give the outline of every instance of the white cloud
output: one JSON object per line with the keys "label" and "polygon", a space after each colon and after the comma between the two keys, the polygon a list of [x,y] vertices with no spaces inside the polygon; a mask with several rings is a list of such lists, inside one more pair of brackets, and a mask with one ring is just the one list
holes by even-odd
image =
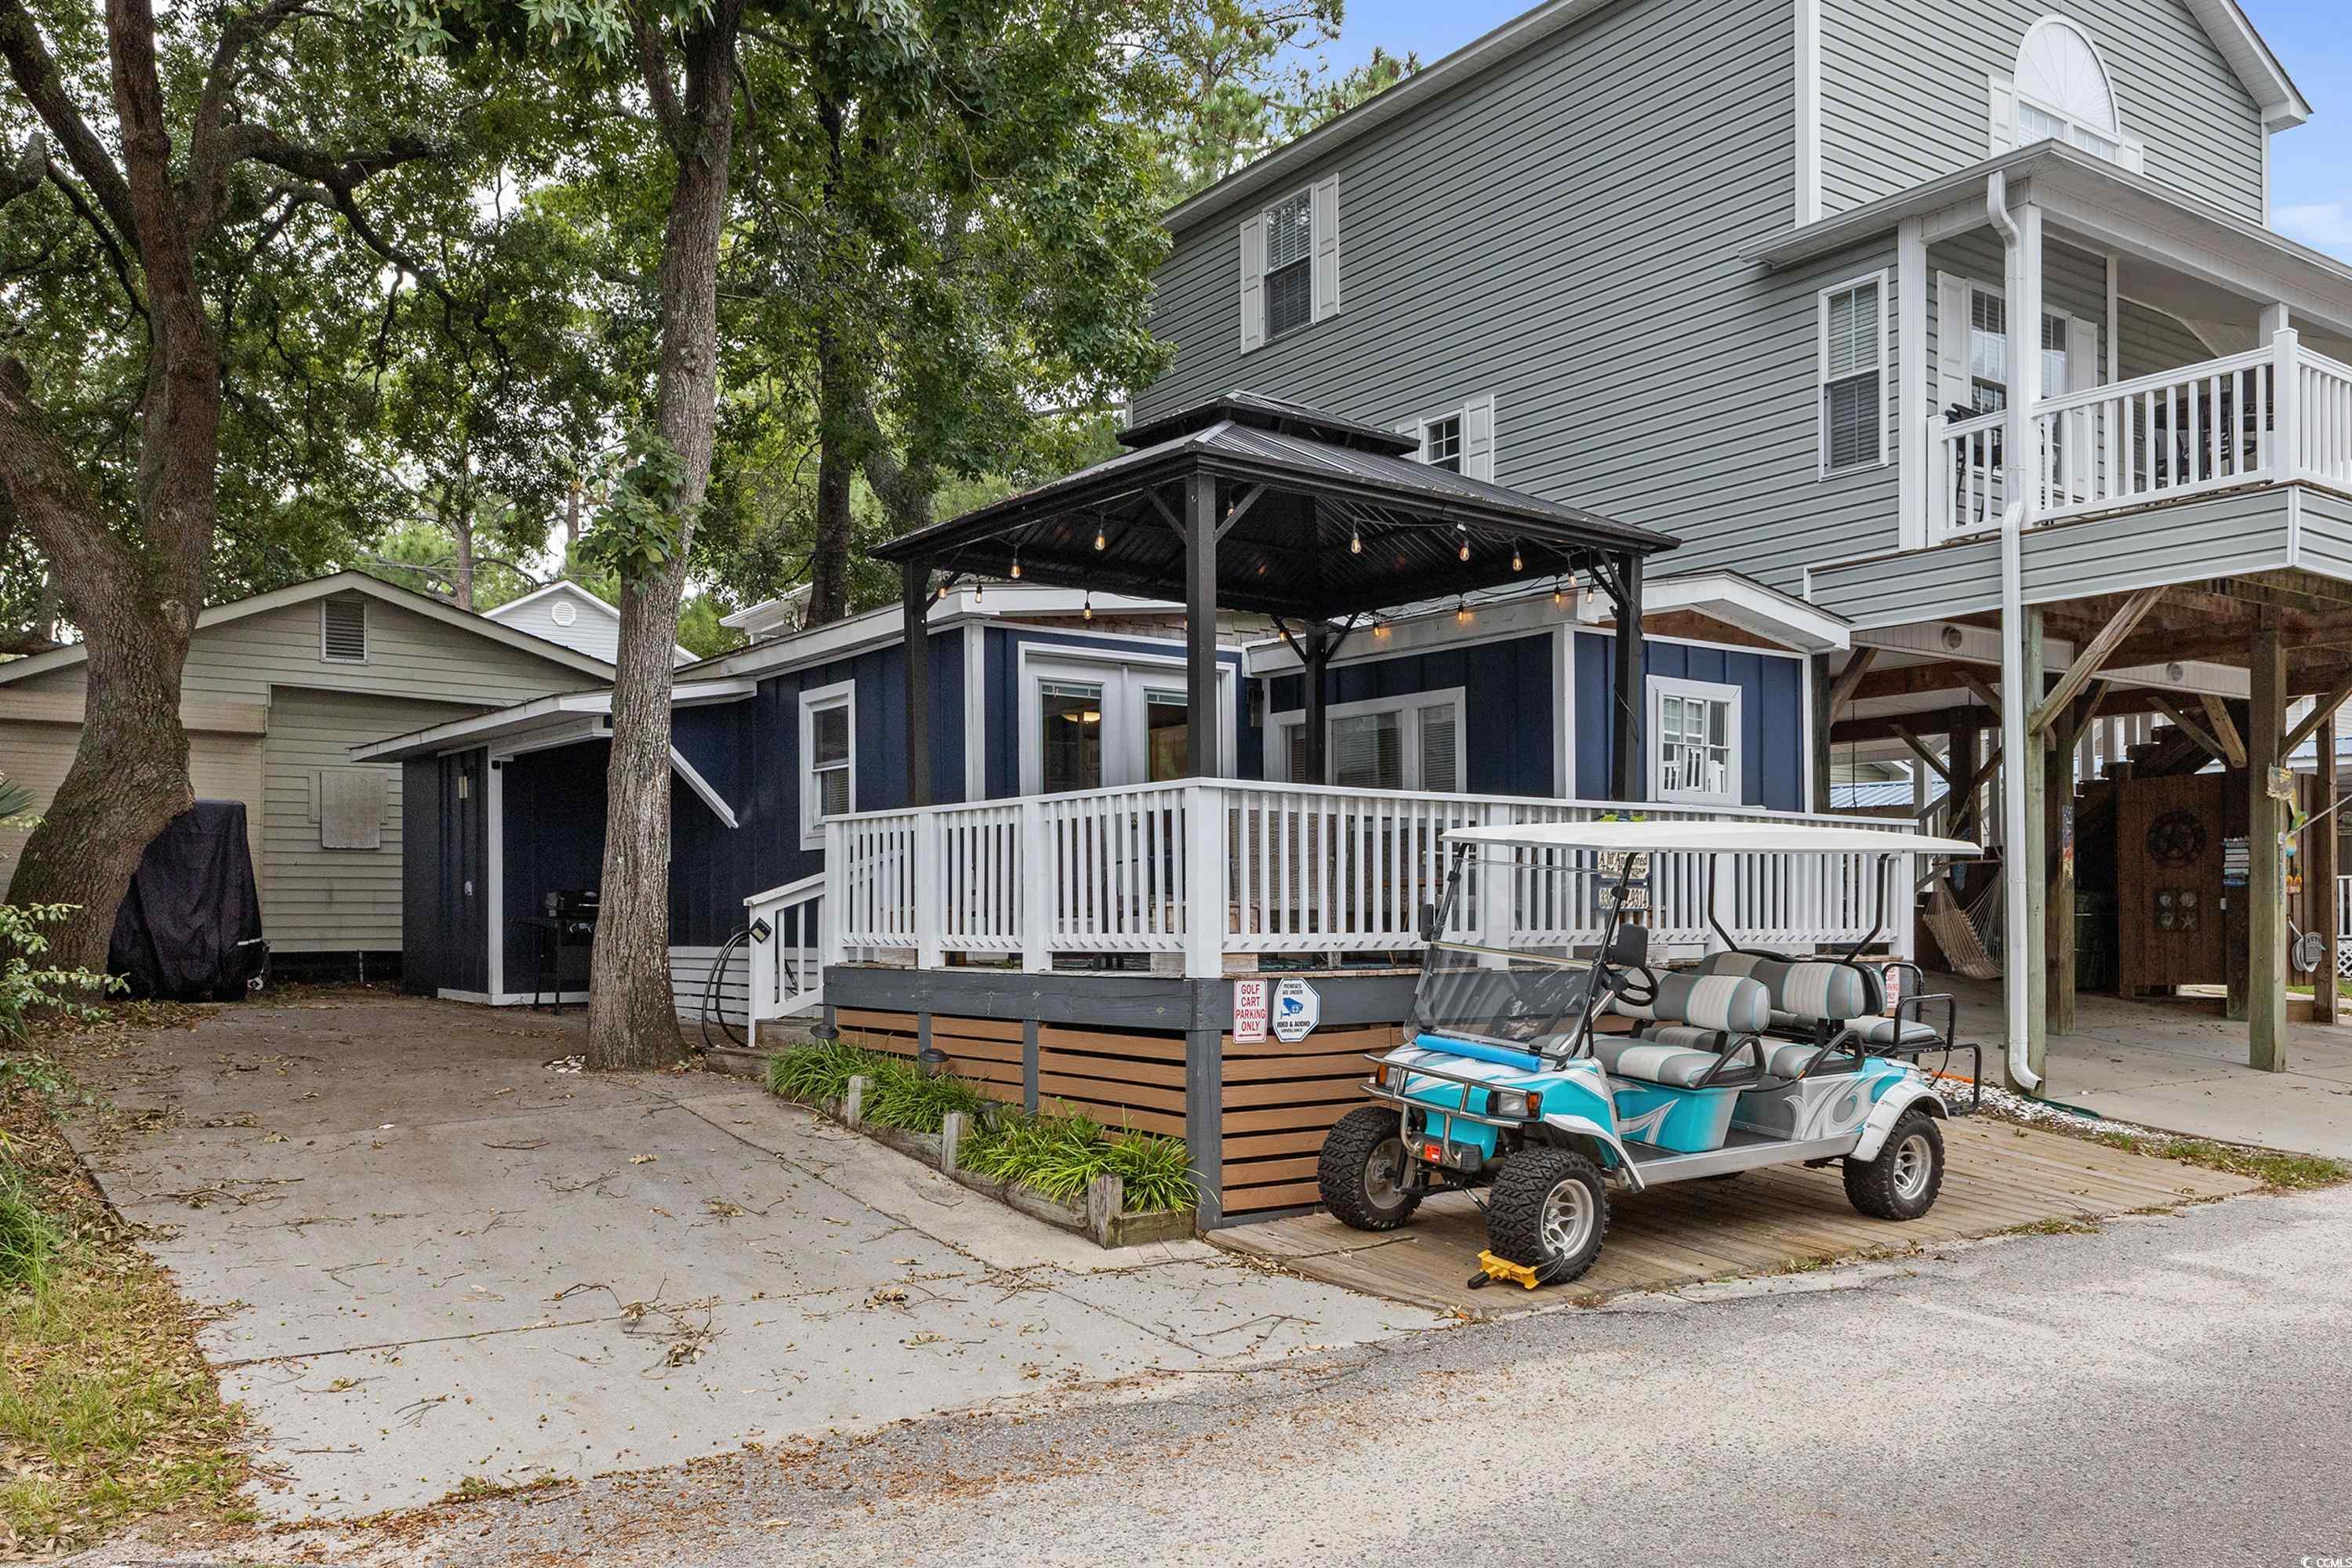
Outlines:
{"label": "white cloud", "polygon": [[2274,212],[2274,225],[2279,231],[2314,247],[2341,253],[2352,253],[2352,203],[2339,200],[2293,205],[2281,207]]}

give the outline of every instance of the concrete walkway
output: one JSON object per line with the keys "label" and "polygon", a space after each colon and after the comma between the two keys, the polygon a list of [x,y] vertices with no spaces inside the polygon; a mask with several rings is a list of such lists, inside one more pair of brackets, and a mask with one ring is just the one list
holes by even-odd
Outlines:
{"label": "concrete walkway", "polygon": [[[2193,999],[2148,1003],[2086,994],[2078,998],[2075,1031],[2051,1042],[2046,1097],[2141,1125],[2285,1150],[2352,1158],[2352,1027],[2289,1024],[2286,1072],[2258,1071],[2247,1064],[2247,1026]],[[1930,985],[1947,981],[1960,1003],[1960,1035],[1986,1045],[1988,1081],[2002,1081],[1996,1059],[2006,1037],[2000,984],[1937,975]]]}
{"label": "concrete walkway", "polygon": [[580,1021],[369,994],[332,995],[225,1009],[195,1028],[152,1033],[111,1063],[84,1064],[120,1114],[72,1124],[77,1143],[125,1216],[158,1229],[148,1244],[197,1306],[220,1311],[202,1339],[231,1396],[257,1417],[264,1510],[278,1518],[341,1518],[436,1500],[467,1486],[660,1467],[757,1442],[868,1431],[909,1417],[988,1406],[1055,1404],[1081,1386],[1152,1384],[1435,1327],[1438,1315],[1253,1268],[1196,1242],[1113,1254],[1025,1217],[739,1080],[709,1074],[583,1075],[543,1065],[578,1048]]}

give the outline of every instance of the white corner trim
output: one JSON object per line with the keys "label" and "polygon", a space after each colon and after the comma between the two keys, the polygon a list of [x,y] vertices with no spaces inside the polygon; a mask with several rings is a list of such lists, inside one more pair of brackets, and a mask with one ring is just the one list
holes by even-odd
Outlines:
{"label": "white corner trim", "polygon": [[669,748],[669,754],[675,772],[729,829],[737,829],[740,824],[731,807],[673,744]]}
{"label": "white corner trim", "polygon": [[498,758],[490,758],[484,781],[486,924],[487,928],[487,974],[489,992],[494,994],[504,992],[503,832],[503,770]]}
{"label": "white corner trim", "polygon": [[1795,0],[1795,76],[1796,134],[1794,208],[1799,226],[1817,222],[1823,215],[1822,106],[1822,0]]}
{"label": "white corner trim", "polygon": [[966,804],[977,804],[985,798],[986,739],[990,731],[986,704],[985,626],[975,620],[963,625],[964,686],[962,728],[965,755],[964,795]]}
{"label": "white corner trim", "polygon": [[1928,359],[1927,346],[1928,270],[1924,220],[1914,215],[1898,224],[1896,295],[1898,323],[1895,346],[1898,366],[1895,426],[1898,434],[1899,544],[1904,551],[1923,548],[1927,542],[1926,479],[1929,448]]}
{"label": "white corner trim", "polygon": [[1553,667],[1556,728],[1553,763],[1555,795],[1562,798],[1576,798],[1574,772],[1576,750],[1575,633],[1572,625],[1561,624],[1554,631]]}

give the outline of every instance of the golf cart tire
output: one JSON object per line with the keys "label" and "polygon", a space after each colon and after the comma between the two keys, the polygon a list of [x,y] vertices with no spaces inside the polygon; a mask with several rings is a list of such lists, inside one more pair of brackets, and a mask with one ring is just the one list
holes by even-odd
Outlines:
{"label": "golf cart tire", "polygon": [[[1601,1251],[1609,1219],[1608,1185],[1600,1167],[1581,1152],[1561,1147],[1538,1145],[1520,1149],[1505,1163],[1490,1191],[1486,1219],[1489,1249],[1497,1256],[1536,1269],[1542,1283],[1561,1283],[1576,1279],[1588,1271]],[[1592,1217],[1588,1236],[1575,1253],[1555,1257],[1543,1233],[1547,1200],[1563,1183],[1575,1182],[1584,1185]]]}
{"label": "golf cart tire", "polygon": [[1395,1229],[1409,1220],[1422,1201],[1420,1193],[1397,1191],[1394,1203],[1383,1206],[1372,1197],[1365,1176],[1369,1165],[1384,1143],[1395,1143],[1401,1175],[1404,1155],[1400,1113],[1379,1105],[1364,1105],[1350,1111],[1331,1129],[1320,1153],[1318,1173],[1321,1199],[1331,1214],[1351,1228],[1373,1233]]}
{"label": "golf cart tire", "polygon": [[[1876,1158],[1864,1163],[1848,1157],[1842,1169],[1846,1193],[1854,1208],[1869,1217],[1898,1222],[1920,1218],[1934,1205],[1945,1171],[1945,1148],[1937,1117],[1916,1109],[1903,1113],[1891,1130]],[[1927,1166],[1923,1174],[1905,1175],[1902,1158],[1905,1149],[1914,1149],[1914,1158],[1924,1156]]]}

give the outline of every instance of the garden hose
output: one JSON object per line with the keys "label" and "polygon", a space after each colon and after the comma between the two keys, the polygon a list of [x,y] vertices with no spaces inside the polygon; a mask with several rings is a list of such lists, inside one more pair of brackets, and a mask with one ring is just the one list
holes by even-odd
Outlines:
{"label": "garden hose", "polygon": [[703,1054],[708,1054],[714,1047],[710,1037],[711,1024],[715,1016],[720,1030],[730,1044],[739,1048],[747,1045],[747,1039],[724,1016],[721,988],[728,963],[737,950],[751,938],[751,929],[747,926],[737,930],[719,949],[706,977],[701,1003],[699,1022]]}

